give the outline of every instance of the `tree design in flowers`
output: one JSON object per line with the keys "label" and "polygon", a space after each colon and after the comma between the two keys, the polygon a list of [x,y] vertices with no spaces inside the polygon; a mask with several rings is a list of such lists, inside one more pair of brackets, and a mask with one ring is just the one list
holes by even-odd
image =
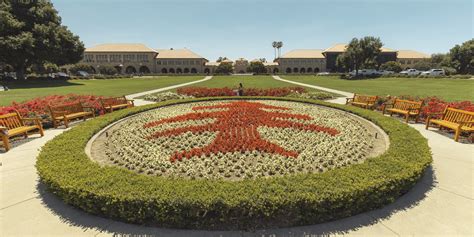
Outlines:
{"label": "tree design in flowers", "polygon": [[[168,123],[208,119],[215,119],[215,121],[207,124],[175,128],[156,132],[147,138],[151,139],[159,137],[174,136],[189,132],[196,134],[202,133],[207,131],[212,132],[217,132],[216,139],[207,146],[194,148],[190,150],[176,151],[170,159],[172,162],[196,156],[215,154],[219,153],[252,151],[256,150],[273,154],[278,154],[287,157],[298,157],[298,152],[287,150],[278,145],[262,139],[257,129],[260,125],[275,128],[293,128],[315,132],[322,132],[334,136],[340,132],[336,129],[322,126],[291,121],[291,119],[302,120],[312,120],[310,116],[302,114],[294,114],[282,112],[290,110],[289,108],[274,106],[256,102],[240,101],[215,105],[207,106],[197,106],[192,108],[195,112],[182,115],[145,124],[143,128],[149,128]],[[210,109],[223,109],[218,111],[204,111]]]}

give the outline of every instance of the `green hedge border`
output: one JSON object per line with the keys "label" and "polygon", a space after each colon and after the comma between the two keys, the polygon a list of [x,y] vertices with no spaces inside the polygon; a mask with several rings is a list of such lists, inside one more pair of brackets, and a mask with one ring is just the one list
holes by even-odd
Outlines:
{"label": "green hedge border", "polygon": [[117,167],[102,167],[88,158],[84,149],[89,139],[96,133],[111,123],[127,116],[163,106],[212,100],[237,99],[236,97],[215,97],[165,102],[118,111],[82,123],[48,142],[42,149],[37,160],[36,166],[42,181],[48,189],[69,204],[90,213],[126,222],[164,227],[206,229],[251,229],[314,224],[346,217],[381,207],[394,201],[415,185],[432,161],[431,153],[426,140],[414,129],[400,122],[372,111],[314,100],[272,97],[238,97],[238,99],[268,99],[308,103],[330,107],[350,112],[370,120],[386,131],[390,138],[390,147],[385,153],[377,157],[368,159],[364,163],[319,173],[240,181],[167,179],[162,177],[142,175]]}

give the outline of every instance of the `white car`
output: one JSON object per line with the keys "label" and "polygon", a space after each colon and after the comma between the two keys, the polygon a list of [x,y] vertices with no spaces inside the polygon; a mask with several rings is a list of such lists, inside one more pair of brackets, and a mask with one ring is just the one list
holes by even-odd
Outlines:
{"label": "white car", "polygon": [[380,70],[379,73],[381,75],[391,75],[395,73],[394,71],[384,70]]}
{"label": "white car", "polygon": [[[362,70],[358,70],[358,75],[361,76],[369,76],[382,75],[377,70],[373,69],[360,69]],[[352,76],[356,76],[356,71],[354,70],[349,73],[351,77]]]}
{"label": "white car", "polygon": [[330,75],[330,73],[328,72],[321,72],[317,73],[317,75],[322,76],[326,75]]}
{"label": "white car", "polygon": [[432,70],[425,71],[421,73],[421,75],[428,76],[443,76],[445,75],[445,71],[442,69],[430,69]]}
{"label": "white car", "polygon": [[417,76],[422,72],[415,69],[407,69],[409,70],[401,71],[400,74],[404,75],[413,76]]}

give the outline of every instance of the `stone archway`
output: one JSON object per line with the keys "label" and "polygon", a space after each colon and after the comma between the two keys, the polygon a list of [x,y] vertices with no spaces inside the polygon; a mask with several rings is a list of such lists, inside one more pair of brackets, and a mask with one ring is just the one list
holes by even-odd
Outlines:
{"label": "stone archway", "polygon": [[205,68],[204,71],[205,72],[203,73],[210,74],[210,69],[209,68]]}
{"label": "stone archway", "polygon": [[135,68],[136,67],[130,66],[126,67],[125,73],[126,72],[128,74],[133,74],[137,72]]}
{"label": "stone archway", "polygon": [[114,66],[114,67],[117,71],[118,74],[122,74],[122,68],[124,67],[120,66]]}
{"label": "stone archway", "polygon": [[319,73],[320,71],[320,69],[318,67],[314,69],[314,73]]}
{"label": "stone archway", "polygon": [[286,71],[286,73],[291,73],[292,72],[291,68],[287,68]]}
{"label": "stone archway", "polygon": [[190,72],[189,68],[184,68],[183,72],[185,73],[189,73]]}
{"label": "stone archway", "polygon": [[191,73],[196,74],[194,73],[198,73],[197,72],[196,68],[191,68]]}
{"label": "stone archway", "polygon": [[299,72],[301,73],[305,73],[306,72],[305,68],[301,68]]}
{"label": "stone archway", "polygon": [[174,74],[175,73],[175,69],[174,68],[170,68],[169,70],[169,74],[170,73]]}
{"label": "stone archway", "polygon": [[273,71],[274,74],[280,73],[279,72],[278,68],[274,68]]}
{"label": "stone archway", "polygon": [[181,68],[177,68],[176,73],[179,74],[183,73],[182,69]]}
{"label": "stone archway", "polygon": [[298,73],[298,68],[294,67],[296,68],[293,68],[293,73]]}
{"label": "stone archway", "polygon": [[162,68],[161,71],[161,73],[165,74],[169,73],[168,72],[166,68]]}
{"label": "stone archway", "polygon": [[146,66],[141,66],[139,69],[139,71],[140,73],[149,74],[150,72],[149,68]]}
{"label": "stone archway", "polygon": [[313,72],[312,68],[307,68],[307,73],[312,73]]}

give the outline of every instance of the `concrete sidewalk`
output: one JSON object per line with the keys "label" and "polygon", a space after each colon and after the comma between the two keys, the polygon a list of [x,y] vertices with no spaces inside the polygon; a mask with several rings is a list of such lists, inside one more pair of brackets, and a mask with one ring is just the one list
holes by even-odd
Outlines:
{"label": "concrete sidewalk", "polygon": [[346,100],[346,98],[353,98],[354,94],[354,93],[337,90],[308,84],[293,81],[280,78],[279,76],[271,76],[276,80],[277,80],[297,85],[315,89],[319,90],[333,93],[338,94],[343,96],[335,99],[330,100],[326,100],[327,102],[341,104],[345,104]]}
{"label": "concrete sidewalk", "polygon": [[212,76],[206,76],[206,77],[200,80],[198,80],[181,84],[171,86],[152,90],[138,93],[132,94],[126,96],[127,99],[133,99],[136,106],[151,104],[155,102],[148,101],[141,99],[136,99],[139,97],[150,94],[155,93],[162,92],[190,85],[206,81],[212,79]]}
{"label": "concrete sidewalk", "polygon": [[192,236],[293,236],[338,235],[389,236],[421,236],[425,235],[450,236],[473,236],[474,210],[474,145],[454,142],[451,138],[434,130],[425,130],[423,124],[409,124],[428,139],[429,145],[432,149],[434,162],[422,179],[414,188],[394,203],[383,208],[340,220],[316,225],[249,232],[204,231],[182,230],[148,227],[123,223],[91,215],[67,205],[61,200],[47,191],[39,181],[34,165],[40,149],[45,143],[66,129],[49,129],[41,139],[35,134],[32,140],[16,146],[9,152],[0,154],[0,219],[0,236],[110,236],[117,235]]}

